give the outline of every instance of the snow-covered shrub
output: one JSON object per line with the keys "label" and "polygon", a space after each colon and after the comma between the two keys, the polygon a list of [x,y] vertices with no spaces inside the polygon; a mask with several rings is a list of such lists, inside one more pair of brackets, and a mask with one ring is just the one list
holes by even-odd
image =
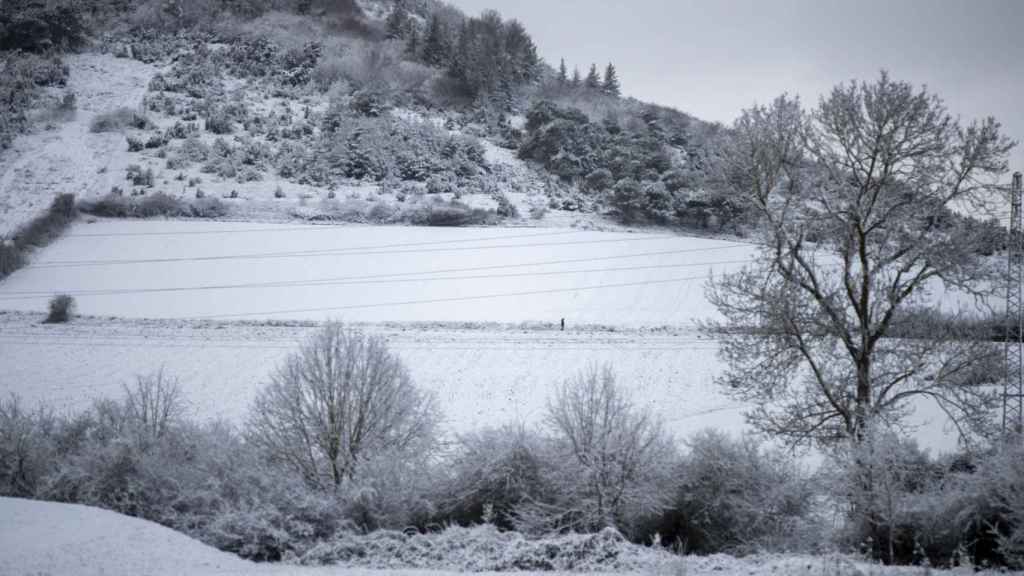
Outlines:
{"label": "snow-covered shrub", "polygon": [[495,213],[483,209],[473,208],[459,201],[445,201],[435,198],[436,201],[422,203],[408,213],[408,220],[413,224],[427,226],[465,226],[487,224],[497,219]]}
{"label": "snow-covered shrub", "polygon": [[219,96],[223,90],[221,83],[221,68],[224,64],[218,61],[207,46],[205,41],[199,40],[189,50],[184,51],[177,59],[169,72],[155,75],[149,85],[149,92],[173,92],[187,95],[193,98],[203,99]]}
{"label": "snow-covered shrub", "polygon": [[550,446],[546,439],[521,427],[506,426],[502,428],[488,429],[460,436],[454,452],[445,463],[447,477],[439,496],[439,521],[467,525],[490,523],[503,530],[515,529],[515,509],[527,502],[550,502],[556,491],[551,484],[548,471]]}
{"label": "snow-covered shrub", "polygon": [[55,198],[46,212],[32,219],[17,229],[10,238],[0,236],[0,280],[26,264],[27,260],[26,255],[29,250],[44,247],[57,238],[64,232],[77,215],[77,210],[74,194],[61,194]]}
{"label": "snow-covered shrub", "polygon": [[178,139],[185,139],[198,133],[198,125],[193,122],[185,122],[177,121],[174,125],[166,129],[164,133],[165,140]]}
{"label": "snow-covered shrub", "polygon": [[140,111],[133,108],[126,107],[122,107],[114,110],[96,115],[90,124],[90,131],[96,133],[116,131],[122,130],[126,128],[145,129],[152,125],[151,121]]}
{"label": "snow-covered shrub", "polygon": [[375,202],[367,214],[367,218],[370,222],[379,223],[388,223],[392,222],[398,210],[386,202]]}
{"label": "snow-covered shrub", "polygon": [[[0,75],[4,80],[0,84],[0,102],[3,102],[3,111],[0,115],[0,150],[6,149],[17,135],[28,129],[30,125],[28,113],[39,102],[40,88],[46,86],[65,86],[68,75],[68,68],[56,55],[45,57],[30,53],[14,52],[6,56],[0,67]],[[0,36],[3,35],[3,25],[0,21]]]}
{"label": "snow-covered shrub", "polygon": [[327,92],[335,83],[344,79],[345,75],[345,69],[341,57],[337,55],[330,55],[320,59],[312,72],[311,78],[314,85],[320,92]]}
{"label": "snow-covered shrub", "polygon": [[688,441],[689,450],[677,468],[675,494],[663,513],[647,525],[648,536],[658,534],[665,545],[684,543],[688,551],[703,553],[798,549],[821,543],[824,538],[813,514],[816,491],[809,478],[803,475],[791,455],[766,449],[752,438],[733,439],[722,433],[709,430],[697,434]]}
{"label": "snow-covered shrub", "polygon": [[[193,203],[189,207],[191,215],[197,218],[219,218],[228,214],[228,208],[219,198],[205,197],[199,198]],[[237,192],[233,191],[235,197],[237,197]]]}
{"label": "snow-covered shrub", "polygon": [[233,130],[233,123],[231,118],[223,108],[216,108],[209,113],[205,120],[205,126],[206,130],[214,134],[221,135],[231,134]]}
{"label": "snow-covered shrub", "polygon": [[987,523],[991,535],[995,536],[999,553],[1008,566],[1019,569],[1024,569],[1024,448],[1018,438],[1001,447],[982,461],[980,467],[979,477],[976,481],[980,489],[979,504],[985,504],[990,513],[986,515],[983,507],[976,516],[981,517],[989,516]]}
{"label": "snow-covered shrub", "polygon": [[482,146],[474,139],[461,136],[452,136],[429,123],[410,122],[387,115],[374,117],[351,112],[349,99],[335,95],[321,121],[321,134],[316,146],[319,153],[312,159],[316,165],[307,165],[304,171],[313,181],[322,184],[347,178],[380,181],[394,177],[402,180],[425,181],[432,175],[449,173],[461,183],[484,174],[487,168]]}
{"label": "snow-covered shrub", "polygon": [[31,2],[7,2],[5,6],[0,6],[0,50],[9,51],[23,51],[45,53],[63,49],[75,49],[84,45],[87,39],[88,31],[83,15],[85,11],[79,2],[66,1],[41,3]]}
{"label": "snow-covered shrub", "polygon": [[633,404],[609,367],[598,368],[593,366],[560,384],[548,405],[547,422],[552,435],[553,455],[548,482],[559,489],[552,503],[527,502],[516,509],[516,528],[535,534],[572,530],[592,532],[608,526],[633,535],[640,520],[658,513],[667,507],[671,486],[672,466],[676,459],[674,450],[658,419],[648,411]]}
{"label": "snow-covered shrub", "polygon": [[53,445],[50,432],[54,422],[53,416],[41,407],[34,412],[27,409],[18,396],[12,394],[8,397],[0,398],[0,496],[31,497],[36,495],[52,462]]}
{"label": "snow-covered shrub", "polygon": [[105,217],[129,217],[133,215],[134,211],[134,206],[132,201],[128,198],[124,196],[122,191],[118,188],[114,187],[111,192],[96,200],[84,200],[79,203],[79,209],[88,214]]}
{"label": "snow-covered shrub", "polygon": [[1024,568],[1024,451],[1018,443],[999,445],[984,453],[932,459],[912,443],[889,440],[885,442],[873,442],[869,453],[861,458],[873,475],[869,491],[862,475],[849,475],[847,483],[831,484],[838,497],[855,497],[849,508],[853,513],[840,541],[853,549],[861,549],[875,557],[888,561],[890,553],[896,563],[926,563],[934,566],[995,565]]}
{"label": "snow-covered shrub", "polygon": [[76,306],[76,302],[72,296],[65,294],[55,295],[49,302],[48,307],[48,314],[45,323],[66,323],[73,317]]}
{"label": "snow-covered shrub", "polygon": [[349,532],[344,532],[314,547],[299,558],[300,563],[308,565],[336,565],[384,569],[456,570],[469,572],[562,571],[601,572],[635,572],[661,564],[669,557],[666,552],[631,544],[615,529],[606,529],[594,534],[573,534],[533,540],[515,532],[501,532],[489,524],[470,528],[452,526],[440,532],[407,535],[401,532],[381,531],[363,535]]}
{"label": "snow-covered shrub", "polygon": [[496,192],[491,196],[498,204],[496,211],[499,216],[506,218],[519,218],[519,213],[518,208],[511,201],[506,194],[500,192]]}
{"label": "snow-covered shrub", "polygon": [[308,84],[312,78],[314,71],[322,55],[323,47],[319,42],[306,42],[303,46],[289,49],[283,52],[280,57],[275,71],[279,82],[286,86],[298,87]]}
{"label": "snow-covered shrub", "polygon": [[145,149],[145,145],[144,141],[140,139],[133,136],[127,136],[126,140],[128,147],[128,152],[139,152]]}
{"label": "snow-covered shrub", "polygon": [[141,165],[133,164],[127,167],[126,172],[126,179],[131,181],[133,185],[137,186],[150,187],[154,186],[154,180],[155,176],[152,168],[142,169]]}

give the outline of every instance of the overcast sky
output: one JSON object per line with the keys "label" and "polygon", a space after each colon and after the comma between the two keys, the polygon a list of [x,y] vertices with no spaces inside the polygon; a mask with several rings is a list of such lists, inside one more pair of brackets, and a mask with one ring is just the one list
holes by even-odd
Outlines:
{"label": "overcast sky", "polygon": [[[894,78],[928,86],[944,98],[951,112],[965,120],[992,115],[1003,123],[1004,131],[1017,141],[1024,140],[1024,0],[581,0],[451,0],[455,5],[474,15],[489,7],[526,24],[546,61],[555,66],[563,56],[571,69],[578,64],[584,74],[590,63],[615,62],[626,94],[647,101],[673,106],[703,119],[729,123],[750,104],[767,102],[782,92],[798,93],[805,103],[814,103],[837,82],[875,78],[882,67],[889,70]],[[1024,171],[1024,147],[1018,145],[1011,160],[1011,169]]]}

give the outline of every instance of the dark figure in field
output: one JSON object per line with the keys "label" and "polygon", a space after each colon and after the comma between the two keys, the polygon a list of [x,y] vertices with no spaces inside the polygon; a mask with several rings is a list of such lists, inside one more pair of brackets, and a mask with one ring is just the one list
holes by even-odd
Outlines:
{"label": "dark figure in field", "polygon": [[561,331],[564,331],[565,329],[565,320],[563,317],[561,320]]}

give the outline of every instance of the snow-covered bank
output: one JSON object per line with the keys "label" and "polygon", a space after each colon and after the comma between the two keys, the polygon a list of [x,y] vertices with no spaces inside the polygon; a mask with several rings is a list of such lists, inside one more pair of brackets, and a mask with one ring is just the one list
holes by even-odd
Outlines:
{"label": "snow-covered bank", "polygon": [[[285,564],[256,564],[216,550],[177,532],[150,522],[87,506],[34,501],[0,497],[0,574],[14,576],[100,576],[162,576],[167,575],[214,576],[264,574],[271,576],[386,576],[454,576],[458,572],[405,570],[398,569],[374,570],[337,567],[310,567]],[[972,570],[947,571],[919,568],[882,568],[835,556],[797,556],[771,555],[737,558],[724,555],[667,559],[636,574],[662,576],[908,576],[972,574]],[[514,572],[523,576],[529,576],[530,572]],[[535,573],[556,576],[557,572]]]}

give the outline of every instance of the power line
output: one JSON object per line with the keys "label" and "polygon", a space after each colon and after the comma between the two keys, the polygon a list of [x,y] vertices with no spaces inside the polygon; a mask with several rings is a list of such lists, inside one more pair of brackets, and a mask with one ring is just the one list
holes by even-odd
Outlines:
{"label": "power line", "polygon": [[357,309],[455,302],[559,293],[564,293],[591,290],[631,287],[682,282],[696,280],[706,280],[708,276],[689,277],[611,284],[601,284],[568,288],[526,291],[432,299],[399,301],[313,308],[239,313],[235,313],[195,316],[191,319],[210,319],[233,318],[300,313],[329,312]]}
{"label": "power line", "polygon": [[[419,253],[454,252],[534,247],[570,246],[645,241],[679,237],[668,235],[660,235],[634,238],[597,239],[561,242],[509,244],[485,246],[398,250],[361,251],[357,248],[343,248],[323,250],[258,253],[206,256],[135,259],[46,261],[24,267],[24,269],[66,268],[134,264],[143,264],[220,261],[233,260],[316,257],[325,256],[360,256]],[[677,252],[699,252],[741,248],[746,246],[742,244],[723,245],[680,250]]]}
{"label": "power line", "polygon": [[[355,229],[351,227],[344,227],[332,224],[315,224],[311,223],[301,226],[285,226],[254,228],[241,228],[201,230],[159,231],[133,232],[123,232],[73,233],[65,234],[64,237],[83,238],[105,238],[128,237],[208,235],[220,235],[277,232],[315,232],[332,231],[336,232]],[[569,231],[551,232],[533,234],[525,234],[517,237],[544,236],[548,235],[581,233],[586,231],[580,230],[573,230]],[[499,237],[484,237],[479,240],[495,239]]]}
{"label": "power line", "polygon": [[[263,228],[204,230],[191,230],[156,232],[106,232],[65,234],[65,238],[126,238],[156,236],[199,236],[241,234],[259,234],[281,232],[344,232],[358,229],[331,224],[315,224],[311,223],[295,227],[285,227]],[[483,237],[477,238],[466,238],[459,240],[428,242],[426,244],[445,244],[451,242],[481,242],[489,240],[505,240],[517,238],[534,238],[546,236],[559,236],[571,234],[582,234],[588,231],[578,230],[548,230],[534,234],[525,234]]]}
{"label": "power line", "polygon": [[[237,344],[220,342],[214,343],[200,341],[182,342],[156,340],[146,341],[87,339],[83,338],[78,340],[68,339],[5,339],[0,336],[0,342],[13,345],[40,346],[97,346],[119,348],[156,348],[202,350],[210,349],[249,350],[297,350],[301,342],[297,341],[292,344],[269,344],[265,343]],[[610,342],[607,346],[539,346],[532,344],[525,346],[406,346],[399,344],[388,344],[389,349],[400,351],[466,351],[481,352],[544,351],[635,352],[663,351],[667,352],[688,351],[710,351],[719,349],[709,340],[706,345],[694,346],[690,345],[668,346],[620,346]],[[695,341],[682,344],[698,343]]]}
{"label": "power line", "polygon": [[[564,270],[464,276],[450,276],[444,277],[375,279],[354,277],[325,280],[292,281],[173,287],[76,290],[40,291],[28,291],[0,294],[0,301],[30,300],[58,293],[79,297],[200,291],[263,288],[281,288],[409,283],[448,281],[535,277],[580,274],[621,272],[658,269],[683,268],[748,263],[748,259],[727,261],[651,265],[610,268],[595,268],[576,270]],[[424,275],[431,272],[406,274]],[[376,275],[388,278],[393,275]],[[473,269],[462,269],[467,272]],[[478,267],[485,269],[494,267]]]}

